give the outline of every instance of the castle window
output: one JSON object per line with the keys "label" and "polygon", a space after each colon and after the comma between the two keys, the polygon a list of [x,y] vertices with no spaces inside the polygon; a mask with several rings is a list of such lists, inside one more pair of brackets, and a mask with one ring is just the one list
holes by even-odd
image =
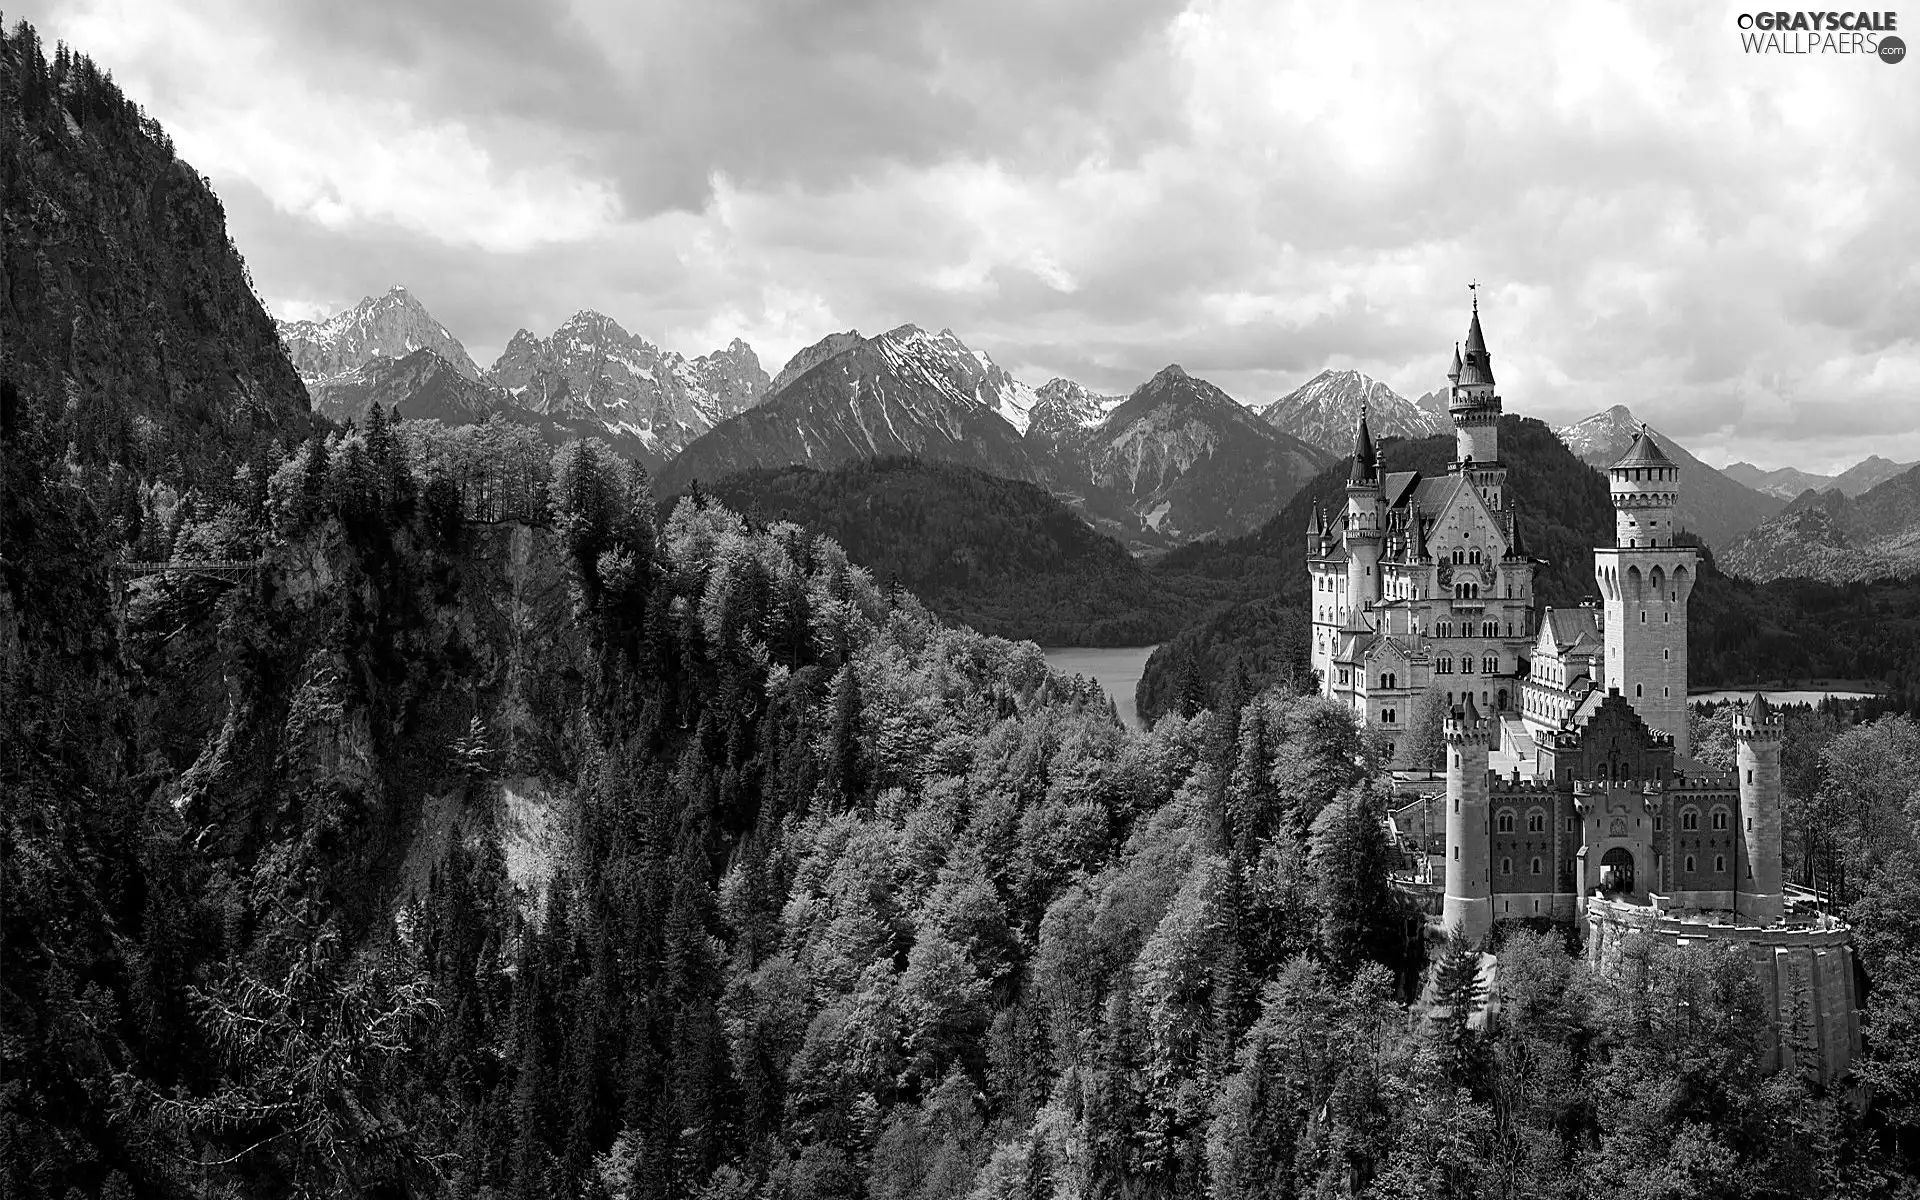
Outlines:
{"label": "castle window", "polygon": [[1642,624],[1646,623],[1647,614],[1643,608],[1640,613],[1640,620]]}
{"label": "castle window", "polygon": [[1541,867],[1542,865],[1540,857],[1534,857],[1531,861],[1531,874],[1537,876],[1541,874]]}
{"label": "castle window", "polygon": [[1694,872],[1696,868],[1694,855],[1687,855],[1684,860],[1684,870],[1689,873]]}
{"label": "castle window", "polygon": [[1669,661],[1671,656],[1670,649],[1663,648],[1662,655],[1663,653],[1663,661]]}
{"label": "castle window", "polygon": [[1729,813],[1723,808],[1717,808],[1711,813],[1712,829],[1717,830],[1726,830],[1729,826]]}
{"label": "castle window", "polygon": [[1452,855],[1454,860],[1458,861],[1460,857],[1459,848],[1457,845],[1452,848]]}
{"label": "castle window", "polygon": [[1546,826],[1546,817],[1543,811],[1536,810],[1528,814],[1527,828],[1529,833],[1544,833]]}
{"label": "castle window", "polygon": [[1750,769],[1746,772],[1747,778],[1746,782],[1751,785],[1754,781],[1754,771]]}
{"label": "castle window", "polygon": [[1716,873],[1722,873],[1725,869],[1725,858],[1721,855],[1716,855],[1714,862],[1714,869]]}
{"label": "castle window", "polygon": [[1503,857],[1501,860],[1501,866],[1500,870],[1502,875],[1509,875],[1512,873],[1511,866],[1511,858]]}
{"label": "castle window", "polygon": [[1635,699],[1642,698],[1643,694],[1643,685],[1639,684],[1635,684]]}
{"label": "castle window", "polygon": [[1487,656],[1483,661],[1483,672],[1488,675],[1497,674],[1498,670],[1498,659],[1494,656]]}
{"label": "castle window", "polygon": [[1459,669],[1461,674],[1472,675],[1474,670],[1473,665],[1473,659],[1471,655],[1461,655],[1459,662]]}
{"label": "castle window", "polygon": [[1566,820],[1566,831],[1570,833],[1575,832],[1575,818],[1569,817]]}
{"label": "castle window", "polygon": [[1393,724],[1396,720],[1396,710],[1392,708],[1383,709],[1382,720],[1384,724]]}
{"label": "castle window", "polygon": [[1750,816],[1746,818],[1745,824],[1747,831],[1751,832],[1753,822]]}
{"label": "castle window", "polygon": [[1662,694],[1664,698],[1670,698],[1670,687],[1663,685]]}
{"label": "castle window", "polygon": [[1693,831],[1699,829],[1699,811],[1689,806],[1681,812],[1681,830],[1686,831]]}
{"label": "castle window", "polygon": [[1511,833],[1514,829],[1514,820],[1511,813],[1503,812],[1498,816],[1497,821],[1498,831],[1502,833]]}

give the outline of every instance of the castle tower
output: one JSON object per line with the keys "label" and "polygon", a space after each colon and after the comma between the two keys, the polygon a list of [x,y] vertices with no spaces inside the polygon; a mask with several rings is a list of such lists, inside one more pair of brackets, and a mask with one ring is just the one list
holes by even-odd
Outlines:
{"label": "castle tower", "polygon": [[1492,913],[1489,862],[1489,725],[1479,714],[1469,691],[1462,706],[1454,707],[1443,722],[1443,737],[1446,747],[1446,849],[1443,927],[1449,935],[1458,931],[1474,942],[1484,938],[1492,926]]}
{"label": "castle tower", "polygon": [[1678,469],[1643,426],[1624,455],[1609,468],[1610,492],[1616,512],[1616,544],[1595,550],[1595,578],[1604,601],[1605,687],[1619,690],[1647,723],[1674,738],[1676,767],[1691,763],[1687,718],[1687,602],[1697,571],[1696,550],[1674,545],[1674,512],[1679,484]]}
{"label": "castle tower", "polygon": [[1740,707],[1734,715],[1740,808],[1735,906],[1738,918],[1759,926],[1770,926],[1782,916],[1780,759],[1784,721],[1758,693],[1751,704]]}
{"label": "castle tower", "polygon": [[1347,485],[1347,520],[1344,542],[1348,557],[1347,602],[1352,611],[1364,612],[1368,604],[1381,597],[1379,567],[1384,545],[1386,512],[1380,456],[1372,440],[1363,403],[1356,432],[1352,464]]}
{"label": "castle tower", "polygon": [[1474,485],[1495,512],[1504,507],[1505,470],[1499,459],[1498,430],[1503,404],[1497,393],[1488,350],[1477,309],[1477,288],[1475,284],[1472,314],[1464,351],[1456,346],[1455,363],[1448,376],[1451,382],[1449,411],[1456,428],[1456,462],[1468,473]]}

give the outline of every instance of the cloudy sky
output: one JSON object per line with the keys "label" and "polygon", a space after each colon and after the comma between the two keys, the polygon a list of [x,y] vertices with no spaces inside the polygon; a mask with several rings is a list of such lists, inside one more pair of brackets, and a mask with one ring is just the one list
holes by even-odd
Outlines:
{"label": "cloudy sky", "polygon": [[1439,384],[1475,277],[1506,407],[1560,423],[1623,402],[1706,458],[1832,469],[1873,452],[1920,460],[1920,61],[1887,65],[1870,56],[1747,56],[1735,26],[1739,5],[1331,3],[1214,0],[32,0],[8,10],[90,54],[169,128],[182,155],[213,180],[259,286],[279,316],[320,316],[403,282],[486,364],[522,325],[542,334],[585,307],[690,356],[745,336],[771,372],[799,347],[840,328],[948,327],[1034,384],[1058,374],[1118,392],[1176,361],[1248,402],[1267,402],[1326,366],[1359,367],[1412,396]]}

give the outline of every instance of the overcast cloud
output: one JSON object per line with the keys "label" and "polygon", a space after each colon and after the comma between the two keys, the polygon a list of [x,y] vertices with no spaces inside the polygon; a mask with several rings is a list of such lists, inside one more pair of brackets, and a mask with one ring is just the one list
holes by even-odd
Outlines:
{"label": "overcast cloud", "polygon": [[1272,0],[762,0],[275,0],[41,0],[21,14],[97,59],[170,130],[182,155],[213,180],[257,282],[279,316],[319,316],[403,282],[486,364],[522,325],[543,334],[587,306],[690,356],[745,336],[772,372],[796,349],[838,328],[949,327],[1035,385],[1056,373],[1121,392],[1174,361],[1250,403],[1270,400],[1325,366],[1359,367],[1412,397],[1440,383],[1475,276],[1506,407],[1558,423],[1624,402],[1707,458],[1831,469],[1873,452],[1920,460],[1920,67],[1849,56],[1751,57],[1741,53],[1734,5],[1275,4]]}

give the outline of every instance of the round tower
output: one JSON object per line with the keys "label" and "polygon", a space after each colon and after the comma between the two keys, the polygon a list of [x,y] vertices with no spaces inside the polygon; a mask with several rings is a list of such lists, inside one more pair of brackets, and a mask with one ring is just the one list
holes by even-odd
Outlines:
{"label": "round tower", "polygon": [[1674,545],[1674,514],[1679,488],[1679,470],[1643,424],[1625,454],[1608,469],[1611,499],[1616,510],[1616,544],[1595,549],[1595,579],[1604,600],[1605,686],[1619,691],[1650,726],[1673,736],[1676,766],[1683,769],[1691,763],[1687,711],[1688,650],[1687,603],[1697,571],[1696,550]]}
{"label": "round tower", "polygon": [[1347,602],[1351,611],[1364,612],[1369,604],[1381,598],[1379,567],[1384,545],[1386,509],[1383,486],[1381,457],[1371,437],[1366,407],[1363,402],[1356,432],[1352,463],[1346,488],[1347,516],[1344,543],[1348,558]]}
{"label": "round tower", "polygon": [[1490,931],[1492,923],[1489,859],[1489,729],[1468,692],[1464,704],[1453,708],[1444,721],[1443,737],[1446,747],[1446,849],[1443,927],[1447,933],[1462,932],[1470,941],[1479,941]]}
{"label": "round tower", "polygon": [[1783,912],[1781,850],[1780,756],[1783,737],[1783,721],[1759,693],[1750,704],[1741,706],[1734,714],[1740,810],[1735,908],[1738,919],[1767,927],[1779,920]]}

